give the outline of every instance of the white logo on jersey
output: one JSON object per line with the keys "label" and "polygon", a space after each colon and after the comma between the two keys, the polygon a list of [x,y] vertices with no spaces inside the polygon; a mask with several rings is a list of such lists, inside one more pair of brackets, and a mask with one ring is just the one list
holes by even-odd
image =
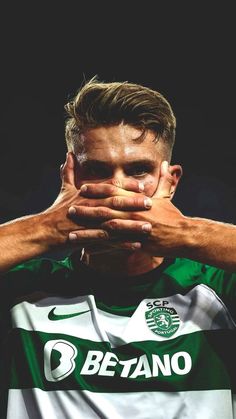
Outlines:
{"label": "white logo on jersey", "polygon": [[[172,355],[167,353],[162,355],[152,354],[149,358],[144,354],[138,357],[125,360],[120,359],[116,354],[108,351],[105,353],[99,350],[89,350],[80,372],[81,375],[113,376],[117,374],[123,377],[134,379],[142,376],[146,378],[162,376],[170,376],[174,374],[179,375],[185,375],[189,373],[192,368],[192,360],[190,354],[184,351],[177,352]],[[76,366],[75,361],[78,352],[75,346],[70,342],[61,339],[48,341],[45,345],[44,350],[44,370],[45,376],[48,381],[55,382],[62,380],[71,374],[74,370]],[[53,369],[53,363],[57,366]]]}
{"label": "white logo on jersey", "polygon": [[[70,342],[66,341],[62,339],[54,340],[49,341],[45,344],[44,351],[44,370],[45,376],[48,381],[55,382],[62,380],[66,377],[72,373],[75,368],[75,363],[74,359],[76,358],[77,354],[77,350],[75,346]],[[57,358],[59,362],[59,365],[52,370],[52,363],[53,359]],[[59,354],[59,360],[58,358]]]}
{"label": "white logo on jersey", "polygon": [[[142,376],[146,378],[155,377],[161,375],[166,376],[170,376],[174,374],[179,375],[186,375],[192,369],[192,360],[190,354],[184,351],[178,352],[172,355],[164,354],[162,357],[156,354],[152,354],[151,363],[148,359],[147,355],[142,355],[137,358],[133,358],[126,360],[119,360],[115,354],[111,352],[106,352],[105,355],[102,351],[90,350],[87,355],[87,357],[81,370],[80,374],[85,375],[93,375],[97,374],[103,376],[114,376],[116,371],[112,368],[118,364],[123,367],[120,373],[120,377],[136,378]],[[131,373],[132,368],[133,372]]]}

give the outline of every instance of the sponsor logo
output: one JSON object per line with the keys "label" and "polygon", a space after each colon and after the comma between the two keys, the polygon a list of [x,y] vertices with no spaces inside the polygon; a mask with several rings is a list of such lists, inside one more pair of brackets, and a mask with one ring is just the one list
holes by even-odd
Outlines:
{"label": "sponsor logo", "polygon": [[49,320],[54,321],[58,320],[62,320],[70,318],[84,314],[92,310],[88,310],[81,312],[66,314],[59,314],[55,313],[56,306],[48,313],[48,316]]}
{"label": "sponsor logo", "polygon": [[[77,355],[77,349],[72,343],[62,339],[57,340],[53,340],[49,341],[45,344],[44,351],[44,372],[45,376],[48,381],[53,382],[61,381],[73,372],[76,366],[75,361],[74,361]],[[53,364],[59,364],[53,368]]]}
{"label": "sponsor logo", "polygon": [[44,373],[47,381],[54,382],[60,381],[72,374],[74,370],[76,375],[81,375],[88,376],[94,375],[106,377],[120,376],[122,378],[137,379],[141,378],[148,379],[152,377],[167,377],[175,375],[180,376],[188,374],[192,368],[192,360],[190,354],[185,351],[180,351],[173,354],[159,354],[153,353],[148,356],[144,354],[138,357],[125,359],[121,359],[114,353],[109,351],[105,352],[98,350],[88,350],[85,360],[81,359],[82,353],[80,352],[79,365],[82,360],[82,368],[77,370],[78,366],[76,363],[79,355],[76,347],[72,343],[62,339],[47,341],[44,348]]}
{"label": "sponsor logo", "polygon": [[172,336],[178,330],[180,323],[180,319],[176,311],[173,307],[167,307],[161,306],[163,307],[155,307],[150,310],[145,312],[145,316],[147,325],[148,325],[149,329],[157,335],[168,338]]}
{"label": "sponsor logo", "polygon": [[106,352],[105,354],[101,351],[93,350],[89,350],[87,356],[80,373],[82,375],[88,375],[113,376],[119,372],[115,368],[118,364],[121,369],[119,375],[122,377],[133,379],[140,377],[148,378],[162,376],[185,375],[190,372],[192,365],[192,360],[190,354],[184,351],[177,352],[173,355],[167,354],[160,356],[156,354],[152,354],[150,358],[145,354],[138,357],[125,360],[120,360],[117,355],[111,352]]}

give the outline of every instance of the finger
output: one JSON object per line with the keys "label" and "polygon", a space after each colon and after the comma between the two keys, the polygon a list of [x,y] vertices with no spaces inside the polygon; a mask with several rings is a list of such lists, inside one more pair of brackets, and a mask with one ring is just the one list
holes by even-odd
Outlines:
{"label": "finger", "polygon": [[132,250],[132,251],[140,249],[142,246],[141,242],[131,242],[126,241],[128,242],[120,242],[114,243],[110,246],[113,247],[115,249],[128,250]]}
{"label": "finger", "polygon": [[108,235],[107,232],[101,229],[80,229],[82,230],[77,230],[69,233],[69,240],[72,242],[80,242],[84,244],[84,243],[89,242],[92,240],[104,240],[108,239]]}
{"label": "finger", "polygon": [[112,179],[112,184],[121,189],[123,189],[128,191],[139,192],[143,192],[144,190],[144,184],[135,179],[127,178],[122,179],[118,178],[119,179],[115,178],[117,179]]}
{"label": "finger", "polygon": [[62,186],[65,186],[66,184],[75,185],[74,172],[74,159],[73,154],[72,152],[68,152],[66,156],[66,160],[64,164],[64,165],[61,166],[61,174]]}
{"label": "finger", "polygon": [[[136,194],[134,197],[130,197],[116,196],[109,198],[101,199],[99,198],[95,199],[91,199],[85,200],[81,202],[80,206],[93,207],[106,207],[125,211],[132,210],[132,211],[150,209],[152,205],[152,201],[151,198],[144,196],[140,194]],[[68,211],[69,215],[76,215],[78,206],[74,205],[75,206],[70,207]]]}
{"label": "finger", "polygon": [[173,179],[171,174],[169,171],[169,165],[167,161],[162,161],[160,175],[160,177],[157,189],[153,197],[158,198],[170,198],[171,196],[171,188],[173,184]]}
{"label": "finger", "polygon": [[[82,185],[80,189],[80,193],[82,196],[92,198],[90,197],[97,198],[104,198],[114,196],[132,196],[136,192],[141,192],[142,187],[144,186],[138,186],[134,184],[134,189],[136,189],[136,191],[134,191],[123,189],[115,185],[111,184],[100,183],[98,184],[87,184]],[[139,184],[142,185],[144,184]]]}
{"label": "finger", "polygon": [[[95,223],[101,222],[115,218],[127,219],[131,218],[131,216],[132,212],[119,211],[117,210],[106,207],[91,207],[80,205],[82,206],[76,206],[70,207],[69,211],[69,214],[73,219],[76,223],[77,221],[81,224],[84,221],[92,223],[93,222],[97,222]],[[73,211],[75,210],[76,212]]]}
{"label": "finger", "polygon": [[80,206],[74,206],[70,207],[68,211],[68,215],[73,219],[75,223],[82,224],[89,221],[90,225],[96,223],[103,222],[114,219],[118,219],[133,220],[142,219],[141,211],[135,212],[137,211],[121,211],[114,209],[106,207],[91,207],[82,205]]}
{"label": "finger", "polygon": [[101,254],[108,253],[113,254],[117,252],[117,250],[127,250],[132,251],[140,249],[142,245],[141,242],[115,242],[108,241],[104,242],[99,242],[88,245],[86,245],[86,251],[90,253],[91,254]]}
{"label": "finger", "polygon": [[101,227],[110,233],[133,234],[140,234],[138,233],[145,234],[150,233],[152,229],[152,225],[149,223],[141,221],[124,220],[118,219],[112,219],[101,224]]}

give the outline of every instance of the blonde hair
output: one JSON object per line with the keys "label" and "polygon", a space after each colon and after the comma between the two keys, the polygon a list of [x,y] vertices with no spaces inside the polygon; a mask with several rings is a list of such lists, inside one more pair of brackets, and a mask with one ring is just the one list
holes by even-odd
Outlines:
{"label": "blonde hair", "polygon": [[128,82],[111,82],[107,83],[99,81],[96,76],[83,85],[73,99],[65,105],[67,116],[65,127],[65,134],[68,150],[73,150],[79,139],[79,134],[87,129],[102,126],[117,125],[122,122],[133,126],[139,128],[144,132],[149,129],[153,131],[156,135],[156,140],[161,139],[164,141],[168,154],[171,154],[175,139],[176,119],[169,103],[161,93],[141,85]]}

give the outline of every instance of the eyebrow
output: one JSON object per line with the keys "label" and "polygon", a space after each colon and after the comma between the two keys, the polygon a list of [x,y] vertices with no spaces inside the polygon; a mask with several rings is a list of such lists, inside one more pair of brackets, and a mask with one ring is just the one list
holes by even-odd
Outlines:
{"label": "eyebrow", "polygon": [[[134,160],[131,160],[125,163],[124,165],[125,167],[129,167],[137,165],[143,165],[150,166],[154,167],[157,164],[155,159],[138,159]],[[96,159],[92,159],[90,160],[86,160],[82,162],[81,161],[81,166],[85,167],[90,166],[113,166],[111,165],[113,164],[108,161],[100,160]]]}

